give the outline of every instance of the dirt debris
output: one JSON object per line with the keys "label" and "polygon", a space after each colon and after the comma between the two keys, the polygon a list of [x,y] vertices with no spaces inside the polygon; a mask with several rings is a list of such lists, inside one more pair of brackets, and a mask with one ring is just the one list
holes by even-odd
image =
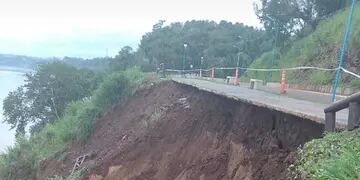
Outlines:
{"label": "dirt debris", "polygon": [[190,180],[267,179],[285,179],[286,169],[292,162],[293,152],[298,146],[315,137],[321,136],[323,125],[290,115],[239,102],[198,90],[194,88],[168,81],[155,85],[145,86],[136,92],[134,96],[124,102],[117,105],[103,117],[97,120],[94,125],[95,131],[85,143],[75,145],[67,151],[67,158],[61,161],[55,160],[50,160],[44,164],[52,163],[52,166],[46,165],[38,172],[38,179],[45,179],[56,174],[66,177],[71,169],[75,158],[90,151],[96,155],[92,158],[96,165],[86,171],[87,179],[124,180]]}

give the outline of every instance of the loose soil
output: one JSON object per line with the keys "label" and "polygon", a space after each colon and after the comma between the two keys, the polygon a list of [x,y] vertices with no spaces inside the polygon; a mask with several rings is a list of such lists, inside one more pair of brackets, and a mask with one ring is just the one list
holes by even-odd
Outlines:
{"label": "loose soil", "polygon": [[195,88],[167,81],[157,84],[145,85],[139,88],[132,97],[126,101],[115,106],[101,118],[94,123],[94,131],[90,138],[81,144],[77,144],[61,154],[56,158],[44,161],[38,171],[38,179],[45,179],[54,175],[68,176],[73,167],[76,158],[85,154],[92,154],[83,164],[86,169],[85,179],[128,180],[217,180],[240,179],[255,180],[286,179],[286,170],[293,160],[293,153],[298,146],[316,137],[320,136],[324,126],[298,117],[236,101],[202,91]]}

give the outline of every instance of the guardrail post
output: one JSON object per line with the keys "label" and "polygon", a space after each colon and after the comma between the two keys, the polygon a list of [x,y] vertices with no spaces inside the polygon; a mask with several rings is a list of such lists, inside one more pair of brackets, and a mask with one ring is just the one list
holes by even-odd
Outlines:
{"label": "guardrail post", "polygon": [[325,115],[325,131],[330,132],[334,132],[335,130],[335,125],[336,113],[334,112],[326,112]]}
{"label": "guardrail post", "polygon": [[347,128],[349,131],[354,130],[354,129],[359,127],[360,123],[360,103],[356,102],[350,102],[349,105],[349,111],[348,124]]}

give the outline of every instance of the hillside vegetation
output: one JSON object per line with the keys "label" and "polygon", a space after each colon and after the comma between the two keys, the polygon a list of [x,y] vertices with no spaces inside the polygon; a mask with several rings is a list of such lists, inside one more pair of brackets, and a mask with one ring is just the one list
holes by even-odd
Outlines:
{"label": "hillside vegetation", "polygon": [[41,162],[63,151],[74,143],[78,143],[87,138],[92,132],[92,124],[95,119],[100,116],[114,104],[129,96],[137,85],[142,83],[145,77],[144,74],[137,69],[131,69],[121,72],[115,72],[106,74],[97,87],[92,91],[90,96],[79,100],[68,103],[61,117],[52,123],[47,123],[46,126],[39,131],[32,133],[30,137],[20,134],[17,135],[17,141],[15,145],[9,148],[5,154],[0,154],[0,177],[6,179],[21,179],[25,177],[28,179],[36,179],[36,174]]}
{"label": "hillside vegetation", "polygon": [[333,133],[327,134],[324,138],[311,141],[305,144],[303,148],[298,150],[298,157],[294,165],[289,166],[291,180],[292,179],[305,179],[303,178],[312,179],[352,179],[350,180],[360,179],[360,130],[355,130],[357,131],[349,132]]}
{"label": "hillside vegetation", "polygon": [[[341,10],[331,17],[319,23],[319,24],[314,31],[304,38],[292,42],[288,42],[283,48],[278,48],[263,54],[252,63],[250,67],[259,68],[281,68],[303,66],[312,66],[326,68],[335,68],[338,66],[339,52],[343,42],[345,27],[348,18],[349,10]],[[358,74],[360,70],[360,6],[357,6],[354,15],[349,47],[345,62],[345,68]],[[329,85],[332,83],[334,76],[334,72],[327,72],[321,71],[309,70],[307,71],[296,71],[289,73],[288,81],[294,83],[302,83],[316,85]],[[360,88],[360,81],[357,79],[343,73],[341,86],[343,86]],[[257,73],[249,72],[249,76],[254,76],[261,79],[265,79],[266,73]],[[272,81],[279,81],[279,73],[273,73]]]}

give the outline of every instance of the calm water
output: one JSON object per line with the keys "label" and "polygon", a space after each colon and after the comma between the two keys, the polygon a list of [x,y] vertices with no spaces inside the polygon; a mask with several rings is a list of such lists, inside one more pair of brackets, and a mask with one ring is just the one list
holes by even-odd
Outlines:
{"label": "calm water", "polygon": [[0,70],[0,152],[2,152],[7,149],[5,148],[8,146],[12,145],[14,142],[14,132],[13,130],[9,130],[10,126],[4,123],[3,122],[3,111],[2,107],[3,103],[3,99],[7,96],[10,91],[16,90],[17,87],[21,86],[24,82],[24,73],[17,72],[13,71],[10,71]]}

